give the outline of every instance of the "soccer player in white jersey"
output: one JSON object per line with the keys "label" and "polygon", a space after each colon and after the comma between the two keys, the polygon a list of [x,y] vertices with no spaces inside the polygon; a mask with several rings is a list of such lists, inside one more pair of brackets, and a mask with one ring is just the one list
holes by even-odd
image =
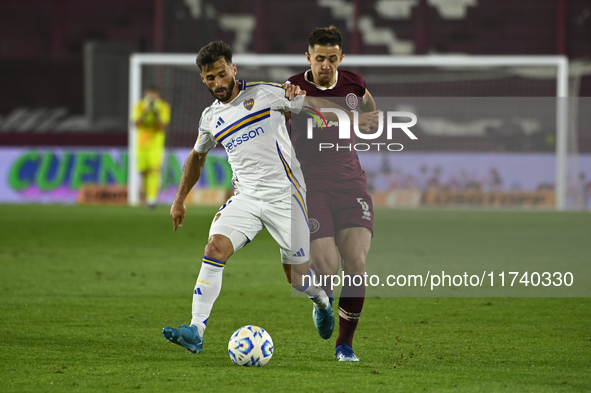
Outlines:
{"label": "soccer player in white jersey", "polygon": [[194,148],[187,157],[179,187],[170,211],[174,230],[183,225],[186,210],[184,200],[199,178],[209,150],[219,143],[225,147],[234,175],[235,195],[228,200],[214,217],[193,296],[192,319],[189,326],[182,325],[178,328],[165,327],[162,334],[169,341],[180,345],[193,353],[201,353],[204,333],[213,305],[221,290],[223,271],[230,256],[250,241],[265,227],[280,246],[282,263],[286,277],[294,288],[307,294],[315,306],[315,324],[321,337],[329,338],[334,328],[334,314],[325,291],[308,280],[304,283],[301,276],[312,274],[308,267],[309,233],[305,200],[305,185],[299,164],[293,150],[285,123],[284,112],[300,112],[305,96],[296,94],[293,86],[286,86],[287,94],[281,84],[239,81],[235,79],[237,68],[232,63],[232,50],[227,44],[218,41],[201,48],[197,58],[202,80],[217,100],[204,111],[199,124],[199,136]]}

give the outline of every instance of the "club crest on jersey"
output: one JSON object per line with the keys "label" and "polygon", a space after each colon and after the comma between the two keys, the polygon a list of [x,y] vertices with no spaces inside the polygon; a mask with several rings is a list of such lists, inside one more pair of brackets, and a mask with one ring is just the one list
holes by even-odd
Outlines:
{"label": "club crest on jersey", "polygon": [[245,108],[249,111],[253,108],[255,102],[254,98],[250,98],[250,99],[244,101],[243,104]]}
{"label": "club crest on jersey", "polygon": [[358,107],[358,97],[353,93],[349,93],[346,97],[346,102],[350,109],[357,109]]}

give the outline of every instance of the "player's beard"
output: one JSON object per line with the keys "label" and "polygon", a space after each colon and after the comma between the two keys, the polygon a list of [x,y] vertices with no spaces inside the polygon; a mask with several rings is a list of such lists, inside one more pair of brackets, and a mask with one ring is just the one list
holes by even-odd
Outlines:
{"label": "player's beard", "polygon": [[[221,102],[227,102],[230,98],[232,94],[233,90],[235,86],[235,80],[233,77],[228,87],[224,87],[216,88],[215,90],[209,89],[210,93],[214,96],[214,98],[220,101]],[[222,96],[221,97],[217,95],[216,91],[218,91],[222,89],[226,89],[226,93]]]}
{"label": "player's beard", "polygon": [[314,75],[314,82],[319,85],[322,86],[328,87],[331,83],[334,73],[332,70],[326,71],[322,71],[318,70]]}

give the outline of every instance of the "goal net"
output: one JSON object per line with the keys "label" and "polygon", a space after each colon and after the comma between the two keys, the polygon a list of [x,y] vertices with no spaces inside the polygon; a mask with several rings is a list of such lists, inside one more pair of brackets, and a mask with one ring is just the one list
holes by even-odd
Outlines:
{"label": "goal net", "polygon": [[[368,177],[368,184],[377,206],[439,206],[448,205],[494,207],[544,207],[562,210],[582,207],[582,189],[580,185],[576,128],[577,108],[568,97],[577,95],[576,91],[569,91],[568,60],[560,56],[379,56],[347,55],[340,68],[361,73],[380,110],[404,110],[417,114],[417,141],[404,145],[403,151],[395,153],[370,151],[358,153]],[[130,63],[130,106],[139,100],[145,87],[153,85],[159,86],[163,98],[171,104],[172,115],[166,138],[167,155],[163,173],[161,201],[171,202],[186,154],[195,143],[201,112],[215,100],[200,79],[195,55],[153,54],[133,54]],[[235,55],[233,59],[238,68],[237,80],[283,82],[293,75],[309,69],[304,55]],[[224,163],[224,150],[215,148],[212,165],[206,169],[205,179],[197,185],[203,190],[231,188],[229,168]],[[141,186],[136,168],[136,133],[132,123],[129,129],[129,155],[128,200],[131,205],[138,205]]]}

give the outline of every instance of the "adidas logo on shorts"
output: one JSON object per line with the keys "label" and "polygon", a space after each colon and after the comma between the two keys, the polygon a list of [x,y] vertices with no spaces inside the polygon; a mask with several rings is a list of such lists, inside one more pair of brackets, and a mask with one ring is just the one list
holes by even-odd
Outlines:
{"label": "adidas logo on shorts", "polygon": [[303,248],[299,248],[301,249],[295,254],[292,255],[295,257],[304,257],[305,255],[304,250],[303,252]]}

